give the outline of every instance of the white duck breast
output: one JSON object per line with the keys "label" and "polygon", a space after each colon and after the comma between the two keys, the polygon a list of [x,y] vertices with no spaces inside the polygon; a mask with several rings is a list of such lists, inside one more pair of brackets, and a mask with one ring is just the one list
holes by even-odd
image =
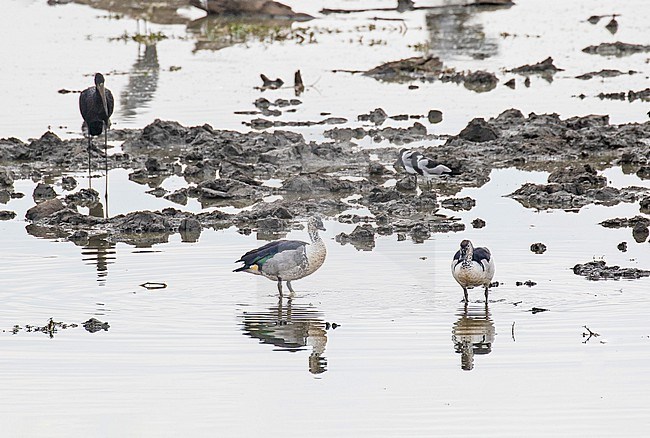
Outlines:
{"label": "white duck breast", "polygon": [[485,297],[487,303],[488,293],[488,289],[495,272],[495,267],[494,260],[489,250],[483,247],[475,248],[469,240],[463,240],[460,245],[460,250],[455,254],[451,264],[452,274],[456,280],[463,289],[465,302],[469,301],[467,289],[477,286],[483,286],[485,289]]}

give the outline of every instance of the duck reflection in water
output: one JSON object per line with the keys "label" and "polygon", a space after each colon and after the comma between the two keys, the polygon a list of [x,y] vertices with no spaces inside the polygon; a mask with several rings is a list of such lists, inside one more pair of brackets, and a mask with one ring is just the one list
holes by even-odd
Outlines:
{"label": "duck reflection in water", "polygon": [[308,368],[311,374],[320,374],[326,371],[327,361],[324,355],[327,339],[326,324],[320,312],[310,305],[302,305],[294,304],[291,298],[285,301],[280,297],[276,306],[269,308],[265,311],[255,312],[243,312],[243,329],[244,334],[260,340],[260,343],[273,345],[277,347],[277,351],[297,352],[311,346],[312,350],[309,359]]}
{"label": "duck reflection in water", "polygon": [[461,316],[454,324],[452,328],[452,340],[454,344],[455,352],[461,354],[461,368],[467,371],[472,370],[474,366],[474,355],[484,355],[489,354],[492,350],[492,345],[494,341],[495,331],[494,322],[491,320],[487,302],[484,306],[470,308],[466,302],[457,315]]}

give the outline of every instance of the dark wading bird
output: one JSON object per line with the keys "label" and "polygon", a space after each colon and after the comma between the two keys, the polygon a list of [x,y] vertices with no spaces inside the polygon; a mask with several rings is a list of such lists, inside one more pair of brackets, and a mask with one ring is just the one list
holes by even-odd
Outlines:
{"label": "dark wading bird", "polygon": [[321,219],[315,215],[308,219],[308,233],[312,244],[295,240],[278,240],[252,250],[241,256],[237,262],[244,262],[243,266],[234,270],[235,273],[241,271],[263,276],[277,282],[278,291],[282,296],[282,281],[286,281],[289,292],[294,292],[290,281],[302,278],[311,274],[321,267],[326,257],[326,247],[317,230],[325,230]]}
{"label": "dark wading bird", "polygon": [[489,249],[482,247],[474,248],[470,240],[463,240],[460,244],[460,248],[454,256],[451,267],[453,276],[463,289],[464,295],[464,301],[468,303],[468,293],[467,289],[477,286],[483,286],[485,289],[486,306],[488,298],[488,289],[495,272],[495,265]]}
{"label": "dark wading bird", "polygon": [[[112,115],[114,107],[114,99],[110,90],[105,88],[103,75],[100,73],[96,73],[94,79],[95,85],[86,89],[80,94],[79,103],[80,111],[84,121],[88,136],[88,167],[90,173],[91,158],[92,136],[100,136],[104,131],[105,155],[107,161],[107,132],[110,125],[110,116]],[[106,167],[109,165],[106,160]]]}

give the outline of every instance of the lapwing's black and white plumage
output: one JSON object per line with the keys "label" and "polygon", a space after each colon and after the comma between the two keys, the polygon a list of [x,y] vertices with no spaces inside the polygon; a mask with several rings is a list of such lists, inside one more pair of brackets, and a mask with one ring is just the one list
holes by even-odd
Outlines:
{"label": "lapwing's black and white plumage", "polygon": [[418,159],[423,155],[416,150],[401,149],[399,155],[399,163],[405,170],[409,175],[414,175],[415,180],[417,186],[417,178],[418,172],[416,171],[416,167]]}
{"label": "lapwing's black and white plumage", "polygon": [[291,281],[299,279],[311,274],[320,268],[324,262],[326,255],[326,247],[317,230],[325,230],[321,218],[314,216],[309,218],[307,225],[311,243],[294,240],[280,240],[272,242],[244,254],[237,262],[244,262],[243,266],[234,270],[235,273],[241,271],[263,276],[277,282],[278,291],[282,295],[282,281],[286,281],[288,289],[293,293],[294,291],[291,285]]}
{"label": "lapwing's black and white plumage", "polygon": [[477,286],[483,286],[485,289],[485,298],[487,304],[488,294],[488,289],[495,272],[495,264],[490,252],[487,248],[483,247],[474,248],[470,240],[463,240],[460,244],[460,248],[454,256],[451,266],[453,276],[463,289],[464,295],[464,301],[468,303],[468,294],[467,289]]}
{"label": "lapwing's black and white plumage", "polygon": [[452,169],[444,165],[424,156],[419,152],[414,150],[402,149],[399,154],[399,162],[408,174],[414,176],[416,184],[417,186],[417,176],[420,175],[426,179],[428,187],[430,188],[430,182],[432,178],[448,173],[452,173]]}
{"label": "lapwing's black and white plumage", "polygon": [[88,136],[89,170],[90,170],[90,153],[92,142],[92,136],[96,136],[101,135],[104,131],[105,149],[107,153],[107,132],[110,125],[110,118],[113,112],[114,106],[114,99],[110,90],[105,87],[105,81],[102,73],[96,73],[94,79],[95,85],[86,89],[80,94],[79,101],[79,108],[87,130]]}
{"label": "lapwing's black and white plumage", "polygon": [[440,163],[438,163],[424,156],[419,156],[415,164],[415,171],[419,174],[425,177],[428,187],[431,188],[431,179],[444,174],[451,173],[452,169]]}

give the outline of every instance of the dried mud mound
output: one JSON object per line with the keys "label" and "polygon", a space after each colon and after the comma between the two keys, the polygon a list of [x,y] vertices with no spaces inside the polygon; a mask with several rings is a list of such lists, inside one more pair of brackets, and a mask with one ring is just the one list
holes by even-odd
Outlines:
{"label": "dried mud mound", "polygon": [[[109,239],[133,243],[166,241],[171,233],[182,232],[191,240],[205,227],[221,228],[234,225],[244,232],[255,230],[278,234],[287,233],[295,219],[316,213],[333,218],[353,205],[367,207],[374,216],[374,230],[379,234],[408,233],[419,242],[431,233],[463,230],[465,225],[453,218],[440,213],[439,207],[468,210],[474,207],[473,200],[449,198],[464,187],[480,187],[488,181],[491,169],[503,167],[551,170],[547,184],[527,184],[510,195],[526,206],[533,208],[577,208],[592,203],[612,204],[646,199],[643,189],[609,187],[594,165],[622,164],[642,175],[650,157],[650,123],[610,125],[607,116],[591,116],[562,119],[554,114],[524,116],[519,110],[511,109],[490,120],[474,119],[457,135],[448,137],[444,144],[421,149],[425,155],[454,169],[452,174],[433,180],[433,192],[425,191],[418,195],[412,182],[395,163],[400,143],[404,141],[424,142],[433,139],[425,126],[417,122],[410,128],[346,128],[327,131],[325,143],[307,142],[301,134],[287,131],[245,133],[215,129],[208,125],[185,127],[176,122],[157,120],[141,130],[111,131],[111,139],[123,141],[122,150],[107,157],[109,168],[120,167],[131,170],[130,180],[151,187],[150,193],[183,205],[192,197],[206,207],[251,207],[234,215],[217,211],[195,214],[170,208],[159,212],[145,212],[107,219],[79,214],[78,206],[93,208],[92,204],[99,201],[97,193],[86,189],[57,196],[51,186],[44,184],[33,195],[36,205],[27,214],[29,232],[38,236],[69,237],[82,242],[85,234],[108,233]],[[0,194],[3,200],[23,195],[14,192],[13,181],[19,178],[32,178],[37,181],[64,171],[85,171],[88,157],[85,140],[62,140],[49,132],[40,138],[26,143],[16,139],[0,139]],[[397,147],[359,148],[355,141],[368,135],[382,142],[387,139]],[[188,185],[171,193],[159,186],[170,175],[183,176]],[[378,109],[364,116],[375,125],[387,113]],[[346,241],[365,240],[372,232],[367,227]],[[103,151],[93,147],[90,158],[104,160]],[[264,202],[272,194],[283,198],[273,202]],[[77,185],[66,179],[65,186],[74,191]],[[278,186],[264,184],[269,179],[280,180]],[[397,180],[394,188],[385,184],[391,179]]]}

